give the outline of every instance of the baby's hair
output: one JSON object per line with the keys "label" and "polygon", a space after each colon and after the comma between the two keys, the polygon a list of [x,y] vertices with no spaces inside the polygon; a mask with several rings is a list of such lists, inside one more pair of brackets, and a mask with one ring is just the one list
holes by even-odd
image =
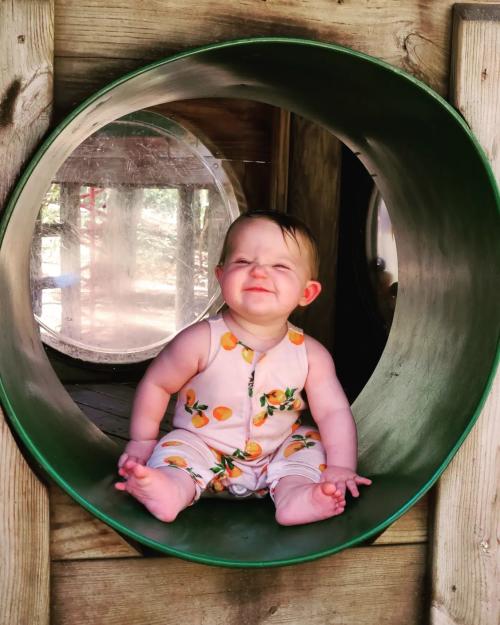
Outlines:
{"label": "baby's hair", "polygon": [[268,210],[251,210],[240,215],[229,227],[226,233],[218,265],[221,266],[225,263],[230,247],[230,241],[231,235],[235,227],[245,221],[252,219],[266,219],[278,225],[282,232],[284,240],[288,236],[292,238],[300,248],[300,243],[298,239],[298,234],[302,237],[309,249],[310,260],[311,278],[315,280],[318,278],[319,266],[319,254],[318,245],[314,236],[309,228],[303,221],[292,215],[276,211]]}

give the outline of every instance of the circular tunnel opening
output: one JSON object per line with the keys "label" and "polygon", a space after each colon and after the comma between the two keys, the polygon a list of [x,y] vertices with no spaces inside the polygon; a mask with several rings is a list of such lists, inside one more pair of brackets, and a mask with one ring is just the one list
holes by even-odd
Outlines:
{"label": "circular tunnel opening", "polygon": [[[495,290],[498,261],[498,192],[485,158],[464,122],[441,98],[415,79],[377,60],[337,46],[293,39],[258,39],[217,44],[181,54],[139,70],[105,88],[80,106],[43,144],[17,186],[3,220],[0,269],[4,326],[0,363],[3,402],[20,439],[45,471],[87,509],[126,535],[160,551],[201,562],[232,566],[272,566],[312,560],[373,537],[412,505],[438,478],[473,424],[491,379],[498,339],[499,305],[491,295]],[[166,525],[154,519],[134,501],[113,491],[118,447],[85,418],[61,385],[43,350],[32,313],[29,274],[31,242],[41,201],[55,173],[76,148],[102,127],[136,111],[170,101],[200,98],[246,98],[292,111],[318,123],[340,138],[363,164],[378,187],[389,210],[398,246],[398,299],[390,335],[378,365],[352,407],[359,429],[360,471],[372,477],[375,483],[339,517],[310,526],[283,528],[275,523],[271,504],[259,502],[240,503],[204,501],[185,511],[174,523]]]}

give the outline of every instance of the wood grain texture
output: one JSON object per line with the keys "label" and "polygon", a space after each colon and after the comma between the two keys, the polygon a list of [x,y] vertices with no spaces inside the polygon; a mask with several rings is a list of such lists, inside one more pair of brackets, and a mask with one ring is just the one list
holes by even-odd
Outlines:
{"label": "wood grain texture", "polygon": [[62,560],[76,560],[85,559],[139,557],[140,552],[112,529],[96,518],[75,502],[57,486],[50,484],[50,556],[53,561]]}
{"label": "wood grain texture", "polygon": [[[500,179],[500,26],[500,3],[488,5],[476,5],[473,12],[468,11],[461,13],[459,4],[455,16],[453,38],[453,58],[451,76],[451,98],[454,104],[464,116],[484,149],[490,161],[497,180]],[[478,13],[484,19],[477,19]],[[486,19],[487,14],[490,19]]]}
{"label": "wood grain texture", "polygon": [[0,3],[0,150],[2,154],[2,169],[0,175],[0,206],[3,206],[5,200],[20,172],[22,166],[27,160],[48,128],[52,102],[53,62],[53,2],[40,0],[26,3],[16,3],[4,2]]}
{"label": "wood grain texture", "polygon": [[332,351],[335,304],[338,239],[341,156],[341,142],[332,134],[317,124],[296,115],[292,115],[288,199],[288,212],[300,218],[308,224],[316,238],[321,259],[318,278],[322,285],[321,297],[305,308],[295,310],[291,320]]}
{"label": "wood grain texture", "polygon": [[[88,77],[95,73],[119,76],[124,70],[117,60],[122,58],[129,70],[181,50],[214,42],[247,37],[272,36],[302,37],[337,43],[378,57],[417,76],[442,93],[446,92],[450,27],[450,9],[454,0],[382,0],[375,2],[371,0],[274,0],[266,2],[259,0],[238,0],[229,3],[223,0],[161,0],[137,3],[120,0],[108,0],[104,7],[101,1],[57,0],[56,5],[56,55],[58,59],[86,58],[95,68]],[[58,81],[71,82],[83,80],[83,75],[66,65],[64,74],[58,70]]]}
{"label": "wood grain texture", "polygon": [[272,160],[270,200],[271,209],[286,213],[288,203],[290,144],[291,112],[281,109],[275,109],[273,121]]}
{"label": "wood grain texture", "polygon": [[[52,98],[53,38],[53,3],[49,1],[20,2],[0,2],[0,157],[2,164],[0,172],[0,208],[4,206],[6,198],[25,163],[48,127]],[[3,415],[0,410],[0,625],[30,624],[35,625],[47,625],[49,621],[49,510],[46,490],[31,471],[19,450]]]}
{"label": "wood grain texture", "polygon": [[216,568],[186,562],[172,558],[135,559],[116,561],[58,562],[53,564],[52,625],[176,625],[183,622],[192,625],[256,625],[262,623],[277,625],[374,625],[415,625],[420,622],[423,610],[422,586],[425,566],[425,547],[421,545],[352,549],[313,563],[277,569],[248,570]]}
{"label": "wood grain texture", "polygon": [[232,161],[236,160],[245,161],[267,162],[271,161],[271,147],[275,107],[249,100],[237,99],[214,98],[177,101],[151,108],[173,119],[192,132],[207,146],[215,158]]}
{"label": "wood grain texture", "polygon": [[500,463],[499,459],[500,423],[500,376],[498,376],[478,422],[438,484],[433,539],[431,625],[497,625],[500,620],[500,581],[499,540],[500,499],[499,484]]}
{"label": "wood grain texture", "polygon": [[388,528],[374,541],[373,545],[406,544],[413,544],[428,542],[428,521],[430,505],[429,497],[425,496],[406,513]]}
{"label": "wood grain texture", "polygon": [[[500,522],[500,373],[496,378],[478,421],[466,441],[438,484],[434,536],[431,619],[432,625],[497,625],[500,621],[500,551],[499,546]],[[500,25],[500,3],[495,6],[483,6],[480,11],[458,10],[455,15],[453,89],[455,103],[466,118],[490,159],[497,179],[500,179]]]}
{"label": "wood grain texture", "polygon": [[[106,434],[116,439],[121,439],[121,444],[129,440],[129,422],[135,390],[133,386],[118,384],[68,384],[65,388],[85,415]],[[172,429],[171,420],[174,413],[177,396],[175,393],[170,400],[164,418],[160,424],[160,432],[164,433]]]}
{"label": "wood grain texture", "polygon": [[0,409],[0,625],[14,625],[28,623],[36,625],[48,625],[49,619],[49,510],[46,489],[31,471],[18,448]]}

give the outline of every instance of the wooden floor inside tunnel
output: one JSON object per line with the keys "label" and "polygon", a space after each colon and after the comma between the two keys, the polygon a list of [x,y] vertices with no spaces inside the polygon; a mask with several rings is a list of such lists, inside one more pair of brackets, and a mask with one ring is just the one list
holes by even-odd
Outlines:
{"label": "wooden floor inside tunnel", "polygon": [[[64,386],[73,400],[89,420],[93,422],[101,431],[117,442],[120,446],[124,446],[129,439],[129,422],[136,385],[127,383],[84,383],[80,384],[68,384]],[[175,396],[170,401],[165,417],[160,426],[160,433],[165,433],[169,430],[168,423],[172,416],[175,403]]]}

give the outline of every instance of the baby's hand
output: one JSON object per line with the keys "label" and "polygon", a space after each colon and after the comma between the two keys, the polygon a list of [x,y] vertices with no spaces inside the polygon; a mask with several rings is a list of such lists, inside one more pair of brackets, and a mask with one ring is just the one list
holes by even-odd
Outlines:
{"label": "baby's hand", "polygon": [[121,469],[127,460],[131,460],[137,463],[144,465],[151,455],[156,443],[156,439],[151,440],[137,441],[133,440],[129,441],[120,457],[118,461],[119,473],[122,474]]}
{"label": "baby's hand", "polygon": [[334,466],[331,465],[326,468],[321,477],[321,482],[326,482],[333,483],[342,494],[344,497],[347,488],[353,497],[358,497],[359,495],[358,485],[364,485],[369,486],[372,482],[370,479],[359,476],[356,472],[346,467]]}

